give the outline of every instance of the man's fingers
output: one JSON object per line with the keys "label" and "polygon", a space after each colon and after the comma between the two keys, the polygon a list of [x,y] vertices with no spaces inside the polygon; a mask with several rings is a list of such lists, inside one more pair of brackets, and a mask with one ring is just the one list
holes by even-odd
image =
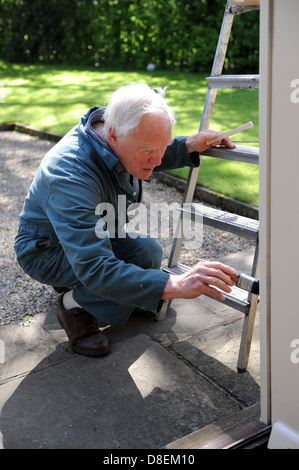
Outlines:
{"label": "man's fingers", "polygon": [[214,284],[219,281],[226,284],[232,286],[233,282],[231,276],[235,274],[236,272],[234,269],[228,266],[216,262],[214,263],[208,263],[210,264],[202,263],[204,264],[199,263],[192,268],[203,278],[203,282],[205,282],[208,284]]}
{"label": "man's fingers", "polygon": [[228,265],[222,263],[218,261],[209,261],[201,259],[198,259],[197,262],[196,266],[199,264],[201,264],[201,266],[209,267],[223,270],[224,271],[230,273],[235,273],[235,269]]}
{"label": "man's fingers", "polygon": [[223,145],[227,146],[229,148],[234,148],[237,146],[234,143],[233,144],[229,138],[225,138],[221,140],[220,144]]}
{"label": "man's fingers", "polygon": [[210,296],[220,301],[224,301],[225,299],[224,295],[221,292],[214,288],[210,286],[207,286],[205,294]]}
{"label": "man's fingers", "polygon": [[231,288],[234,284],[231,276],[236,273],[235,269],[219,262],[211,261],[198,260],[197,264],[190,270],[185,273],[178,276],[170,276],[171,282],[169,284],[167,293],[164,295],[173,295],[170,297],[163,297],[166,298],[196,298],[203,294],[209,295],[221,301],[225,300],[223,294],[231,292]]}
{"label": "man's fingers", "polygon": [[230,277],[228,281],[228,282],[217,277],[209,276],[204,279],[203,280],[204,283],[210,286],[214,286],[228,293],[231,292],[231,288],[234,284]]}
{"label": "man's fingers", "polygon": [[211,262],[211,265],[210,263],[205,266],[213,268],[230,276],[230,275],[234,275],[236,274],[236,270],[232,267],[228,265],[224,264],[220,262]]}

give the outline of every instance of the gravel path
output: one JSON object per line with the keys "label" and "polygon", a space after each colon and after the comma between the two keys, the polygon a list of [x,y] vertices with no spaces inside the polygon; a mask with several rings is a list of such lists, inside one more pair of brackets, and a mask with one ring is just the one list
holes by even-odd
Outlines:
{"label": "gravel path", "polygon": [[[2,252],[0,264],[0,325],[9,323],[13,321],[19,321],[25,317],[40,313],[48,309],[56,303],[58,297],[51,287],[43,285],[31,279],[24,274],[16,261],[13,246],[14,240],[18,227],[18,216],[22,208],[23,202],[42,157],[52,147],[53,143],[15,132],[0,132],[0,164],[1,182],[0,205],[0,231]],[[179,261],[191,267],[197,258],[216,259],[231,253],[244,250],[252,246],[252,242],[234,235],[204,226],[202,242],[198,247],[194,247],[194,232],[191,240],[184,242]],[[161,208],[175,203],[180,204],[182,200],[182,194],[174,188],[153,179],[150,184],[144,184],[143,201],[144,207],[149,211],[149,203],[156,203]],[[164,258],[163,265],[167,264],[172,244],[172,230],[173,224],[170,218],[170,223],[164,232],[157,228],[157,237],[160,241],[164,250]],[[132,212],[131,223],[137,229],[138,212]]]}

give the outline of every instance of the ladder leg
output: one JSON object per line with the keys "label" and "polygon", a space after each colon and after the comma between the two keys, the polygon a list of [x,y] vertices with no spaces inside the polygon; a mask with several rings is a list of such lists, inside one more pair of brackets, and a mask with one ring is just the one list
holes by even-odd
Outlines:
{"label": "ladder leg", "polygon": [[165,320],[167,311],[169,306],[170,302],[169,300],[164,300],[163,304],[160,310],[156,315],[155,321],[161,321]]}
{"label": "ladder leg", "polygon": [[251,345],[253,333],[256,314],[258,302],[258,295],[253,295],[248,315],[245,316],[243,324],[243,328],[240,347],[238,360],[237,367],[238,372],[242,373],[246,371],[248,364]]}
{"label": "ladder leg", "polygon": [[[244,318],[241,341],[240,346],[237,367],[238,372],[242,373],[247,369],[248,365],[249,357],[251,346],[253,333],[255,322],[257,307],[258,307],[259,297],[258,295],[251,294],[251,301],[249,310],[248,314]],[[252,276],[254,277],[258,277],[259,269],[258,259],[259,245],[257,240],[253,265]]]}

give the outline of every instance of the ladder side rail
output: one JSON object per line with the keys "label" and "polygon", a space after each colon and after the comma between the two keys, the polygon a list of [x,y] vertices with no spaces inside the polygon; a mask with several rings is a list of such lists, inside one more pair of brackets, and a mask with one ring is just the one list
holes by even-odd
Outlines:
{"label": "ladder side rail", "polygon": [[[220,76],[223,69],[224,62],[232,27],[234,16],[230,11],[230,0],[227,0],[225,11],[221,27],[218,41],[211,72],[211,77]],[[211,120],[212,112],[215,102],[217,93],[217,89],[214,88],[209,85],[205,101],[201,120],[199,128],[199,132],[208,128]]]}
{"label": "ladder side rail", "polygon": [[182,215],[181,213],[177,223],[176,231],[173,242],[168,262],[168,267],[172,267],[177,265],[177,263],[183,241],[183,224]]}
{"label": "ladder side rail", "polygon": [[230,0],[227,0],[227,2],[222,23],[218,41],[215,55],[211,72],[211,76],[217,76],[221,74],[223,67],[227,49],[231,31],[232,26],[234,17],[234,15],[231,11]]}

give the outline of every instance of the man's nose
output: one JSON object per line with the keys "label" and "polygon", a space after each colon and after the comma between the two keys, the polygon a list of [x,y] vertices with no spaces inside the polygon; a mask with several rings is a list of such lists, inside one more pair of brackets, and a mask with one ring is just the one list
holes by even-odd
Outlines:
{"label": "man's nose", "polygon": [[151,163],[155,164],[155,166],[159,166],[161,164],[163,156],[164,156],[164,151],[160,150],[154,151],[151,155],[150,159]]}

